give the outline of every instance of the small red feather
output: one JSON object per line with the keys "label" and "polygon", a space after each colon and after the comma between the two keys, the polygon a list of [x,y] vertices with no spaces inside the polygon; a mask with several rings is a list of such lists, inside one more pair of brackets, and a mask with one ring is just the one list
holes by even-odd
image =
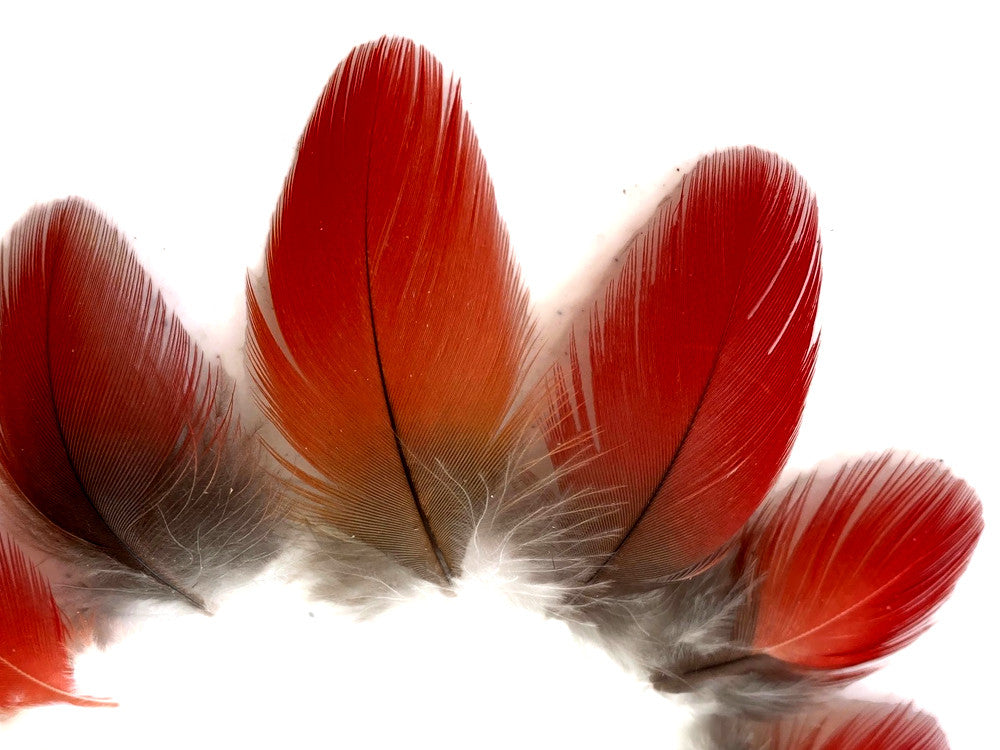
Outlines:
{"label": "small red feather", "polygon": [[803,476],[773,496],[748,528],[742,539],[743,565],[756,582],[743,625],[752,648],[787,663],[812,670],[845,670],[848,677],[873,669],[873,662],[908,644],[930,626],[930,617],[950,593],[966,566],[983,527],[981,505],[974,492],[938,462],[891,453],[849,461],[832,475],[817,471]]}
{"label": "small red feather", "polygon": [[585,352],[575,342],[551,378],[549,448],[568,494],[577,496],[596,518],[591,531],[599,580],[640,581],[680,574],[722,547],[754,512],[783,465],[794,437],[815,360],[814,323],[821,276],[816,205],[802,178],[784,160],[754,147],[717,153],[701,160],[628,246],[625,266],[591,317]]}
{"label": "small red feather", "polygon": [[74,695],[71,658],[67,645],[68,634],[48,584],[34,569],[18,548],[6,538],[0,536],[0,713],[24,707],[49,703],[64,702],[82,706],[115,705],[111,702]]}

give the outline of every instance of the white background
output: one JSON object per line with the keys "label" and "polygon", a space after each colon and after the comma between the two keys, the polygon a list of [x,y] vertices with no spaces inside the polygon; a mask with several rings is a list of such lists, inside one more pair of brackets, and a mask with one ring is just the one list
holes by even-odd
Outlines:
{"label": "white background", "polygon": [[[674,167],[715,148],[749,143],[777,151],[797,166],[819,197],[824,247],[821,357],[792,464],[803,469],[829,455],[900,447],[943,458],[983,496],[988,527],[970,569],[933,630],[867,683],[869,691],[913,700],[939,717],[956,750],[989,746],[996,685],[997,454],[997,183],[996,24],[987,3],[852,3],[768,5],[695,3],[601,4],[600,10],[510,3],[485,8],[374,3],[188,6],[20,4],[0,11],[0,232],[34,203],[75,193],[94,201],[122,227],[195,334],[237,367],[244,269],[259,260],[273,208],[299,134],[328,75],[351,47],[386,33],[412,36],[457,73],[526,277],[540,298],[556,289],[592,254],[612,247]],[[475,742],[626,747],[632,740],[672,746],[669,708],[598,659],[548,663],[569,639],[531,618],[478,632],[508,615],[475,616],[461,634],[423,621],[423,610],[395,617],[412,638],[373,634],[366,649],[353,627],[325,617],[279,589],[264,606],[243,599],[213,621],[165,616],[139,623],[134,634],[107,653],[81,661],[80,687],[124,701],[115,710],[43,709],[0,727],[4,747],[49,747],[62,735],[76,747],[262,746],[285,742],[304,747],[388,743],[391,738],[428,736],[441,747]]]}

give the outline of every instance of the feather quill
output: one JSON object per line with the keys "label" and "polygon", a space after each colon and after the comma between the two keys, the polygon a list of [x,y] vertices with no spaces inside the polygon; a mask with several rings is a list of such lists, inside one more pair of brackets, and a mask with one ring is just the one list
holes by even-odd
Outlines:
{"label": "feather quill", "polygon": [[60,586],[56,595],[82,610],[115,595],[176,596],[200,608],[208,607],[207,597],[238,570],[257,565],[269,550],[270,502],[252,438],[238,426],[231,386],[222,371],[205,359],[137,263],[126,238],[84,201],[69,199],[33,209],[14,228],[0,250],[3,276],[0,303],[0,468],[13,491],[6,508],[29,542],[72,564],[69,586]]}

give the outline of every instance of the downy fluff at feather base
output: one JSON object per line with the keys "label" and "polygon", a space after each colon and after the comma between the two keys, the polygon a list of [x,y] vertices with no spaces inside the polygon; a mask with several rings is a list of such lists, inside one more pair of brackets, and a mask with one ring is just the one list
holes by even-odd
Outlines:
{"label": "downy fluff at feather base", "polygon": [[[975,494],[939,464],[900,453],[866,456],[819,469],[772,490],[791,449],[816,361],[815,321],[821,274],[817,204],[801,175],[776,155],[751,147],[728,149],[700,159],[622,251],[620,270],[575,319],[555,361],[541,359],[546,326],[534,320],[459,87],[427,51],[406,40],[384,39],[355,48],[333,74],[308,123],[273,218],[263,271],[248,282],[247,362],[255,398],[266,421],[263,452],[237,422],[231,384],[198,352],[134,261],[124,239],[87,205],[76,199],[33,210],[5,242],[0,330],[0,462],[12,491],[11,513],[37,548],[86,560],[83,586],[135,587],[205,606],[230,571],[256,568],[276,547],[276,492],[292,529],[286,548],[317,593],[367,616],[425,586],[452,591],[465,576],[490,570],[515,597],[573,624],[663,691],[690,694],[709,706],[705,742],[756,748],[806,730],[813,747],[894,747],[903,725],[934,733],[905,709],[857,709],[822,702],[830,690],[862,674],[919,634],[961,575],[983,526]],[[42,461],[56,468],[47,477],[32,469]],[[83,277],[96,295],[71,281]]]}
{"label": "downy fluff at feather base", "polygon": [[[293,518],[316,548],[312,561],[325,596],[372,611],[421,584],[448,588],[473,566],[494,566],[517,592],[540,591],[542,608],[603,643],[662,690],[700,695],[718,710],[763,720],[816,700],[830,687],[858,676],[921,632],[963,571],[983,525],[976,495],[938,464],[899,453],[863,457],[804,476],[788,488],[771,491],[791,448],[815,363],[820,250],[816,202],[802,178],[782,159],[756,148],[729,149],[701,159],[622,252],[622,269],[574,322],[562,356],[538,376],[537,323],[532,321],[480,153],[455,85],[427,52],[406,40],[384,39],[355,49],[334,73],[308,123],[273,220],[264,271],[249,283],[248,360],[260,405],[275,429],[268,444],[290,487]],[[878,595],[896,604],[888,616],[860,606],[871,595],[857,580],[886,581]],[[791,603],[820,567],[826,599],[792,609]],[[922,540],[918,548],[895,545],[883,529]],[[813,538],[830,540],[824,560],[809,557]],[[866,548],[885,552],[857,560],[843,550]]]}

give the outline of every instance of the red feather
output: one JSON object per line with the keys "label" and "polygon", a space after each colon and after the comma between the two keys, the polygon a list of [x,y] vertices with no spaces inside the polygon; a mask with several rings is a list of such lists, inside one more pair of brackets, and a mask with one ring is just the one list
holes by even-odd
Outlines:
{"label": "red feather", "polygon": [[285,462],[298,481],[299,498],[292,515],[365,541],[433,581],[448,581],[455,573],[493,480],[501,475],[524,422],[508,419],[522,378],[531,329],[525,292],[520,283],[476,138],[462,108],[458,85],[446,81],[438,61],[410,41],[386,39],[356,48],[333,74],[306,129],[274,219],[266,257],[266,276],[249,294],[249,358],[265,412],[304,463]]}
{"label": "red feather", "polygon": [[[786,461],[816,359],[814,328],[820,273],[816,206],[802,178],[780,158],[751,147],[704,158],[626,248],[624,266],[543,386],[551,408],[545,430],[554,474],[538,478],[528,456],[536,391],[522,387],[535,332],[486,171],[459,94],[432,56],[409,41],[384,39],[355,49],[333,75],[304,133],[273,222],[264,273],[249,289],[248,359],[260,404],[277,430],[269,448],[293,482],[292,516],[339,541],[378,551],[428,580],[447,584],[460,574],[489,507],[515,497],[519,508],[490,529],[527,559],[557,571],[556,548],[567,549],[587,566],[589,588],[540,592],[550,612],[566,614],[644,669],[658,686],[709,684],[730,709],[761,717],[813,696],[809,689],[859,672],[916,637],[960,575],[982,528],[981,509],[971,490],[936,464],[890,456],[857,460],[828,482],[815,472],[780,493],[740,532]],[[202,606],[206,555],[224,570],[268,549],[256,455],[241,446],[223,373],[206,362],[133,259],[127,241],[90,208],[75,200],[33,210],[2,247],[0,311],[0,469],[34,519],[33,534],[98,553]],[[63,625],[49,588],[15,549],[0,540],[0,708],[59,700],[89,705],[98,701],[73,696]],[[840,707],[836,711],[738,726],[742,738],[768,748],[942,748],[945,740],[933,720],[910,708]],[[365,561],[345,561],[371,579],[385,575]],[[545,555],[518,545],[537,534]]]}
{"label": "red feather", "polygon": [[[92,208],[76,198],[33,209],[12,231],[2,247],[2,303],[0,307],[0,467],[17,494],[11,501],[36,540],[58,555],[81,554],[91,559],[85,567],[108,568],[99,551],[119,562],[131,581],[155,581],[200,606],[209,572],[221,568],[220,576],[260,555],[266,524],[255,457],[233,423],[229,398],[219,370],[207,363],[137,263],[126,238]],[[122,585],[104,581],[97,590]]]}
{"label": "red feather", "polygon": [[601,578],[636,581],[680,574],[717,550],[735,534],[760,503],[784,463],[796,430],[816,356],[813,332],[820,278],[816,205],[800,175],[778,157],[751,147],[718,153],[702,160],[627,247],[627,259],[619,278],[607,290],[604,303],[591,317],[586,355],[574,341],[567,361],[555,369],[550,388],[552,411],[548,439],[553,461],[564,473],[564,488],[598,517],[592,530]]}
{"label": "red feather", "polygon": [[[755,724],[748,732],[749,740],[744,746],[749,750],[947,750],[948,744],[944,734],[934,718],[907,705],[845,703],[829,711],[817,710],[772,722]],[[726,748],[733,747],[727,743]]]}
{"label": "red feather", "polygon": [[57,702],[64,702],[82,706],[116,705],[110,702],[74,695],[71,658],[67,645],[68,634],[48,584],[33,568],[18,548],[6,538],[0,537],[0,712],[35,705]]}
{"label": "red feather", "polygon": [[753,648],[788,663],[811,669],[848,670],[851,677],[871,668],[869,664],[907,645],[930,625],[930,616],[948,596],[966,566],[983,526],[980,504],[973,491],[937,462],[893,454],[850,461],[832,476],[817,471],[803,476],[772,498],[745,533],[742,544],[745,566],[758,581],[745,622]]}

